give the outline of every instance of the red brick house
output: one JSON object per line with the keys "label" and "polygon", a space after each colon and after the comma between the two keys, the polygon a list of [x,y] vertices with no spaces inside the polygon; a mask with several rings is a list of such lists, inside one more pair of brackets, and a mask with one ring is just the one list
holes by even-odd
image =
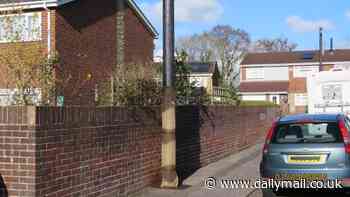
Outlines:
{"label": "red brick house", "polygon": [[306,112],[307,106],[307,89],[306,78],[309,73],[313,73],[328,70],[335,68],[350,69],[350,50],[335,50],[331,49],[324,52],[322,56],[322,66],[320,66],[319,51],[306,51],[284,52],[262,53],[249,53],[242,62],[240,67],[241,71],[240,82],[240,93],[243,100],[251,100],[270,101],[279,104],[287,104],[290,113],[302,113]]}
{"label": "red brick house", "polygon": [[[58,53],[60,58],[60,66],[65,69],[69,69],[77,81],[87,76],[91,76],[91,80],[80,91],[82,95],[91,92],[96,83],[110,73],[113,67],[118,64],[127,63],[144,63],[153,61],[154,39],[157,39],[158,33],[133,0],[34,0],[0,0],[0,11],[4,11],[12,9],[20,9],[24,11],[19,20],[28,27],[26,32],[23,32],[23,38],[20,42],[41,42],[49,53],[54,51]],[[65,90],[66,103],[73,104],[91,103],[93,99],[82,99],[73,95],[68,95],[74,90]],[[7,42],[3,35],[5,30],[1,28],[1,15],[0,17],[0,47],[7,47]],[[41,30],[34,34],[27,30],[34,27]],[[71,88],[75,89],[75,84],[71,84]],[[2,84],[0,88],[4,88]]]}

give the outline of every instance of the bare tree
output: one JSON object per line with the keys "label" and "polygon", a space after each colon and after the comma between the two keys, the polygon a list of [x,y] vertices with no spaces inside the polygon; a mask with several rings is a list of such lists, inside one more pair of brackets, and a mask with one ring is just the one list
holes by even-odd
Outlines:
{"label": "bare tree", "polygon": [[292,43],[287,39],[289,38],[276,38],[274,39],[262,39],[255,41],[251,49],[253,53],[254,52],[284,52],[293,51],[297,46],[297,44],[293,43]]}
{"label": "bare tree", "polygon": [[243,30],[234,28],[230,26],[223,26],[219,25],[219,26],[214,27],[210,34],[213,39],[214,47],[215,51],[214,52],[216,58],[221,66],[223,83],[226,85],[233,85],[234,78],[239,72],[239,64],[242,60],[248,50],[250,43],[250,38],[248,33]]}
{"label": "bare tree", "polygon": [[212,46],[213,45],[211,36],[206,32],[205,32],[201,34],[196,34],[189,36],[180,37],[177,41],[177,43],[176,43],[178,51],[185,51],[188,56],[188,61],[214,61]]}
{"label": "bare tree", "polygon": [[191,36],[179,38],[177,42],[177,50],[184,50],[188,55],[188,61],[217,61],[221,69],[223,82],[226,85],[232,85],[234,80],[234,76],[238,76],[239,70],[239,64],[248,50],[250,45],[250,38],[248,33],[243,30],[234,28],[230,26],[226,25],[218,25],[208,32],[205,32],[201,34],[196,34]]}

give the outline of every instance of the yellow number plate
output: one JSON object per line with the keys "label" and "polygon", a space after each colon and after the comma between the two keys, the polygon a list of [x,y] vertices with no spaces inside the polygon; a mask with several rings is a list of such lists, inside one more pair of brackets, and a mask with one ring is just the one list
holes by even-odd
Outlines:
{"label": "yellow number plate", "polygon": [[326,156],[322,155],[289,155],[287,161],[287,163],[292,164],[324,164],[326,160]]}

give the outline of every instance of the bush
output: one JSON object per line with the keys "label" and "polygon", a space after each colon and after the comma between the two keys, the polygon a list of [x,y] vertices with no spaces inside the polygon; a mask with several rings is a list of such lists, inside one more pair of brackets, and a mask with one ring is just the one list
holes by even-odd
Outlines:
{"label": "bush", "polygon": [[98,84],[98,88],[97,105],[104,106],[130,106],[139,105],[143,106],[154,105],[159,105],[161,97],[161,87],[157,79],[157,67],[153,64],[128,64],[124,65],[117,65],[112,73],[109,74],[109,77],[106,77],[106,81],[102,81]]}
{"label": "bush", "polygon": [[196,83],[195,81],[191,82],[190,80],[191,70],[191,66],[186,63],[187,58],[187,54],[183,51],[181,51],[181,52],[177,54],[176,63],[176,79],[175,83],[176,95],[176,103],[179,105],[193,104],[198,102],[200,99],[202,93],[199,90],[199,95],[197,90],[195,89],[197,89],[195,85]]}

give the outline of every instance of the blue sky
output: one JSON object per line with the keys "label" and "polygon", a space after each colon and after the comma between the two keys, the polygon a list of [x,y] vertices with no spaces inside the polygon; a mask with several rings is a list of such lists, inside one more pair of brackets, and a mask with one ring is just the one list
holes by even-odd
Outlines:
{"label": "blue sky", "polygon": [[[298,49],[314,49],[318,47],[318,35],[317,28],[322,25],[325,29],[325,43],[327,48],[329,45],[329,38],[334,36],[334,43],[336,48],[350,48],[350,0],[175,0],[176,8],[176,36],[188,35],[201,32],[209,29],[218,24],[226,24],[246,30],[250,35],[253,41],[260,38],[273,38],[283,36],[298,44]],[[161,17],[162,0],[136,0],[147,16],[152,22],[160,33],[162,32]],[[156,41],[158,51],[161,47],[162,37]]]}

